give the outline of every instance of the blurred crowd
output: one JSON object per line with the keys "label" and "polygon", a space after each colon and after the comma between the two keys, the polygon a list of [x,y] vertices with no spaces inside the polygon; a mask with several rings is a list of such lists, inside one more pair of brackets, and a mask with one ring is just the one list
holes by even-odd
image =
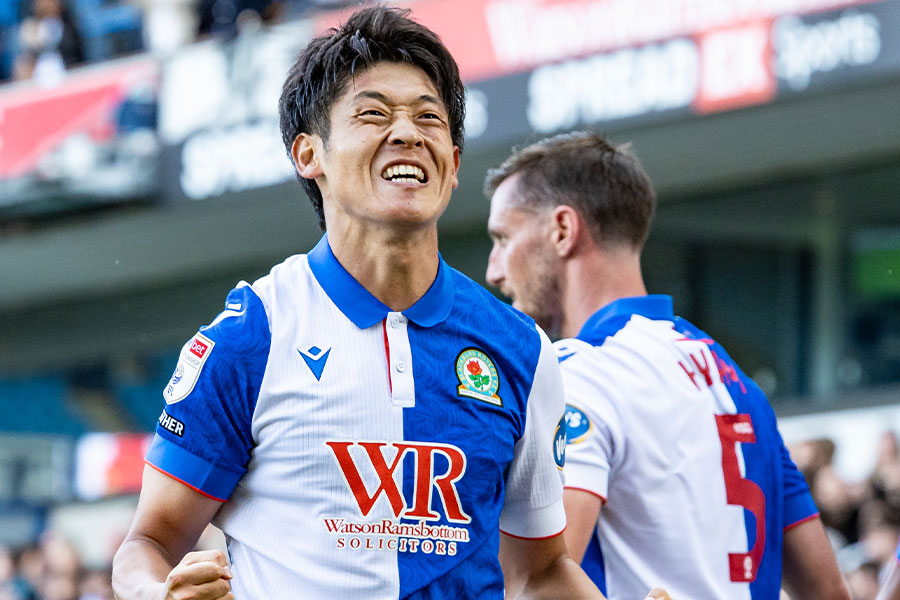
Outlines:
{"label": "blurred crowd", "polygon": [[109,569],[92,569],[84,566],[74,546],[69,541],[47,532],[37,544],[15,551],[0,546],[0,600],[115,600],[110,584],[111,573]]}
{"label": "blurred crowd", "polygon": [[[894,561],[900,530],[900,445],[894,432],[885,432],[880,439],[873,471],[861,481],[847,482],[834,469],[835,443],[828,439],[813,439],[790,445],[791,455],[807,479],[838,558],[839,564],[848,581],[853,600],[874,600],[878,590],[880,574]],[[72,542],[48,530],[35,543],[22,548],[0,548],[0,600],[114,600],[110,584],[110,566],[114,548],[110,548],[106,564],[92,568],[85,565]],[[224,548],[220,532],[209,526],[198,544],[199,549]]]}
{"label": "blurred crowd", "polygon": [[835,443],[829,439],[814,439],[791,445],[790,449],[792,457],[806,477],[837,556],[840,568],[846,577],[854,600],[873,600],[877,594],[880,573],[894,561],[900,533],[900,445],[894,432],[885,432],[880,436],[875,466],[867,478],[857,482],[849,482],[840,477],[834,467]]}
{"label": "blurred crowd", "polygon": [[82,64],[107,60],[141,51],[169,51],[180,45],[210,36],[232,37],[245,27],[276,23],[282,20],[298,18],[308,11],[338,8],[351,2],[347,0],[0,0],[0,81],[17,80],[34,80],[46,85],[56,84],[66,70]]}

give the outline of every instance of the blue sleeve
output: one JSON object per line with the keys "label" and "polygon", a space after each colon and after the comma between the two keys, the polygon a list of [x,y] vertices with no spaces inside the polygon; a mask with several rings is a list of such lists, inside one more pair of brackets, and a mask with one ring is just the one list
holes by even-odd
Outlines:
{"label": "blue sleeve", "polygon": [[778,440],[780,447],[783,475],[784,519],[782,528],[788,528],[812,517],[818,515],[818,510],[814,502],[804,477],[791,458],[788,450],[779,433]]}
{"label": "blue sleeve", "polygon": [[166,405],[157,425],[156,434],[145,459],[151,466],[208,496],[221,501],[227,499],[246,470],[253,444],[252,419],[268,357],[271,337],[266,312],[261,301],[247,284],[243,284],[231,291],[227,297],[225,310],[209,325],[200,329],[183,347],[173,375],[163,392]]}

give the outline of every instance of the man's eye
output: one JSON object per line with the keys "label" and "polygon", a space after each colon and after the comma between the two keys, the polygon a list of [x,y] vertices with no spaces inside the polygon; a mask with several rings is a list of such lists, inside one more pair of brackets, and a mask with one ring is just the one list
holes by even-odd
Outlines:
{"label": "man's eye", "polygon": [[360,114],[364,116],[384,116],[383,112],[377,109],[365,109],[367,110],[363,110]]}

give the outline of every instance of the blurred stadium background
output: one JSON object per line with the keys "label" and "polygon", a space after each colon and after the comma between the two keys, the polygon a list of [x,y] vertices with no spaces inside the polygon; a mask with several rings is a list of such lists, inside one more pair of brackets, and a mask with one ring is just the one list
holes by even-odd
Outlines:
{"label": "blurred stadium background", "polygon": [[[673,294],[677,311],[716,336],[769,394],[795,458],[808,477],[858,599],[871,599],[879,567],[891,557],[900,526],[900,151],[900,0],[420,0],[402,3],[441,35],[460,63],[469,94],[461,183],[441,224],[441,251],[448,261],[481,282],[490,245],[484,228],[489,206],[481,191],[484,174],[515,146],[570,128],[592,128],[631,145],[656,184],[661,203],[643,268],[651,291]],[[0,599],[109,599],[106,570],[134,510],[145,446],[162,407],[161,393],[183,342],[221,309],[226,292],[240,279],[253,280],[285,257],[310,248],[320,236],[312,212],[296,183],[278,134],[276,101],[284,74],[300,46],[346,14],[346,1],[282,0],[7,0],[0,2],[0,273]]]}

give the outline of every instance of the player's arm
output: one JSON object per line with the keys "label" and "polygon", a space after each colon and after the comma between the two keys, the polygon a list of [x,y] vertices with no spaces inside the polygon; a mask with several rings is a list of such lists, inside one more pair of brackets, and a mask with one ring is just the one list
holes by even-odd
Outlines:
{"label": "player's arm", "polygon": [[[592,599],[606,599],[603,595],[568,554],[563,536],[559,535],[541,539],[521,539],[501,533],[499,556],[504,575],[505,595],[506,600],[536,600],[565,598],[569,600]],[[663,588],[651,589],[644,600],[672,600]]]}
{"label": "player's arm", "polygon": [[562,535],[541,539],[520,539],[501,533],[500,546],[500,560],[503,571],[507,599],[544,598],[603,599],[603,595],[584,573],[578,565],[567,553],[565,540]]}
{"label": "player's arm", "polygon": [[563,496],[567,521],[567,525],[564,535],[569,555],[580,564],[596,527],[603,501],[601,497],[593,493],[581,489],[566,487]]}
{"label": "player's arm", "polygon": [[141,494],[131,529],[114,557],[112,579],[114,591],[118,600],[164,600],[217,599],[234,600],[230,590],[231,573],[224,554],[220,551],[191,552],[204,529],[221,506],[221,502],[208,497],[157,471],[149,466],[145,466]]}
{"label": "player's arm", "polygon": [[784,532],[783,551],[783,585],[792,600],[849,600],[850,596],[837,564],[836,559],[820,519],[816,517],[789,528]]}

